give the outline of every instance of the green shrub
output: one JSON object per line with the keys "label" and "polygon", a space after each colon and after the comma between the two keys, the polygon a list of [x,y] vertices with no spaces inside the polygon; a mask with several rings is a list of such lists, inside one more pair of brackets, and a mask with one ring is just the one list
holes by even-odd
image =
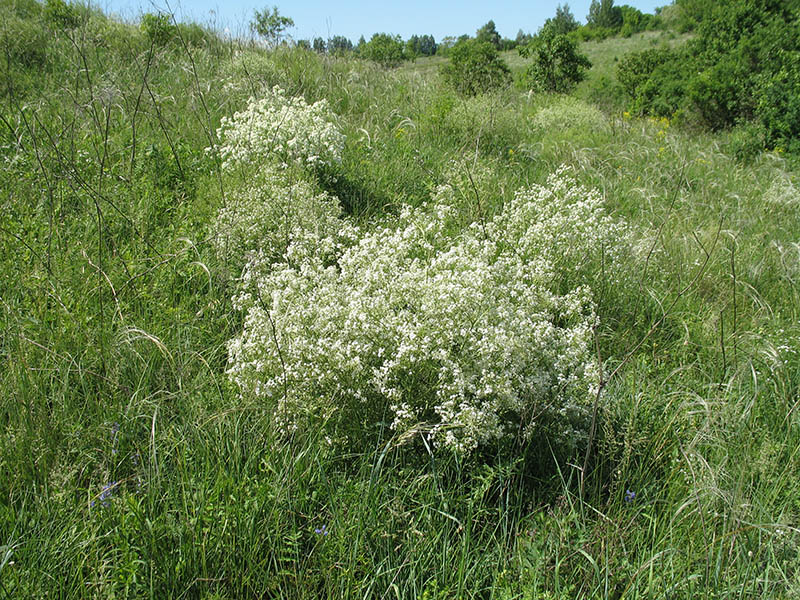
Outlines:
{"label": "green shrub", "polygon": [[509,68],[499,55],[496,48],[490,42],[482,42],[472,39],[468,39],[459,42],[451,49],[449,54],[450,62],[441,68],[441,73],[446,83],[462,95],[472,96],[490,91],[507,85],[511,81]]}
{"label": "green shrub", "polygon": [[732,129],[727,139],[724,149],[742,163],[749,163],[760,154],[765,146],[765,132],[762,126],[757,123],[747,123]]}
{"label": "green shrub", "polygon": [[755,80],[756,112],[766,132],[766,147],[775,148],[781,147],[792,152],[800,152],[800,50],[786,55],[779,69],[769,74],[763,74]]}
{"label": "green shrub", "polygon": [[586,56],[578,52],[577,43],[565,34],[559,33],[553,26],[545,26],[528,44],[519,48],[520,55],[524,57],[530,57],[533,61],[526,71],[526,80],[531,88],[551,92],[565,93],[571,90],[574,86],[585,78],[585,72],[591,67],[591,63]]}
{"label": "green shrub", "polygon": [[163,13],[156,14],[146,13],[141,18],[140,27],[147,37],[151,44],[158,46],[164,46],[175,37],[178,28],[172,23],[172,19],[170,15]]}
{"label": "green shrub", "polygon": [[690,76],[687,69],[688,59],[682,51],[665,48],[656,48],[628,54],[617,65],[617,77],[630,101],[630,111],[640,114],[652,114],[658,116],[670,116],[685,104],[686,88],[685,80]]}
{"label": "green shrub", "polygon": [[712,130],[719,130],[733,126],[738,120],[750,118],[753,112],[752,97],[747,91],[749,87],[745,82],[750,78],[747,67],[734,57],[729,55],[707,69],[697,74],[689,80],[687,87],[687,97],[700,116],[704,124]]}
{"label": "green shrub", "polygon": [[369,42],[360,47],[359,54],[363,57],[379,64],[385,67],[393,67],[399,65],[405,58],[405,47],[399,36],[394,36],[384,33],[377,33],[372,36]]}
{"label": "green shrub", "polygon": [[662,116],[681,111],[696,115],[698,122],[712,130],[726,129],[747,121],[755,120],[761,123],[764,132],[763,141],[769,147],[796,147],[800,126],[800,105],[797,100],[800,84],[800,5],[774,0],[729,0],[723,3],[713,3],[700,0],[686,0],[678,3],[685,27],[696,29],[697,37],[680,50],[654,49],[626,56],[617,68],[617,76],[629,96],[631,111]]}
{"label": "green shrub", "polygon": [[46,20],[54,27],[58,29],[73,29],[79,26],[81,22],[81,15],[74,5],[68,4],[62,0],[47,0],[44,9],[44,15]]}

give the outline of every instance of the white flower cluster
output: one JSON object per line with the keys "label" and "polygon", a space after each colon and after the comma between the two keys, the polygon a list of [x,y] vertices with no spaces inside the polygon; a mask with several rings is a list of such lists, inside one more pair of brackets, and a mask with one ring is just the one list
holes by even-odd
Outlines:
{"label": "white flower cluster", "polygon": [[[344,243],[349,245],[355,235],[355,228],[340,218],[341,210],[337,199],[323,192],[316,191],[313,185],[303,179],[292,182],[284,172],[262,167],[260,173],[246,185],[236,189],[229,195],[228,202],[217,214],[215,243],[218,256],[236,263],[246,258],[250,253],[259,252],[262,262],[296,262],[306,257],[319,257],[330,261],[340,254]],[[291,246],[291,258],[287,253]]]}
{"label": "white flower cluster", "polygon": [[273,402],[278,419],[289,430],[309,417],[334,414],[342,423],[373,424],[389,414],[397,432],[423,424],[429,427],[435,444],[468,452],[485,443],[513,437],[531,438],[542,422],[558,426],[564,439],[574,444],[582,434],[598,375],[591,350],[594,309],[589,288],[581,285],[559,295],[553,288],[564,259],[578,259],[601,244],[612,245],[621,228],[602,213],[599,196],[578,185],[561,169],[543,185],[520,191],[501,214],[453,236],[447,225],[455,209],[444,202],[426,210],[404,208],[396,226],[376,229],[345,251],[335,265],[318,259],[279,265],[256,258],[249,263],[233,304],[245,314],[243,332],[229,343],[229,375],[243,393]]}
{"label": "white flower cluster", "polygon": [[221,143],[219,150],[223,161],[223,167],[228,167],[236,163],[249,164],[261,164],[268,162],[284,167],[293,164],[304,166],[328,165],[340,161],[345,138],[335,123],[335,116],[324,99],[310,105],[301,97],[288,97],[283,89],[276,86],[261,100],[251,98],[246,110],[234,114],[232,118],[223,117],[217,133]]}

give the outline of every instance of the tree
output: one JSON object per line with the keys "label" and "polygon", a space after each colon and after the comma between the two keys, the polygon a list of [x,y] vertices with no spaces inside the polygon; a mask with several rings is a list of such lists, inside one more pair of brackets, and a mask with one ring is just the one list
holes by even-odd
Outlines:
{"label": "tree", "polygon": [[579,27],[579,24],[570,10],[569,5],[565,3],[564,5],[558,5],[557,7],[555,16],[549,19],[545,22],[545,26],[550,26],[558,33],[566,35],[568,33],[575,30]]}
{"label": "tree", "polygon": [[484,26],[477,30],[476,35],[476,40],[483,42],[487,42],[493,45],[496,49],[500,49],[501,43],[501,37],[496,28],[494,21],[490,19]]}
{"label": "tree", "polygon": [[419,49],[419,36],[413,35],[405,44],[405,57],[410,60],[415,61],[420,54]]}
{"label": "tree", "polygon": [[409,56],[431,56],[436,54],[437,46],[434,37],[431,35],[426,35],[420,36],[416,35],[412,35],[410,39],[406,42],[406,46]]}
{"label": "tree", "polygon": [[171,15],[164,13],[155,14],[147,13],[141,16],[140,28],[147,36],[150,41],[156,46],[163,46],[173,39],[177,31],[177,27],[172,22]]}
{"label": "tree", "polygon": [[432,56],[436,54],[437,50],[437,45],[434,36],[430,35],[423,35],[420,39],[420,46],[419,50],[421,55],[428,56]]}
{"label": "tree", "polygon": [[467,96],[472,96],[490,91],[505,85],[510,81],[510,69],[500,57],[497,50],[491,43],[474,39],[467,39],[457,43],[449,52],[450,62],[442,67],[441,72],[445,81],[458,92]]}
{"label": "tree", "polygon": [[456,37],[452,36],[445,36],[437,46],[437,54],[444,56],[447,56],[452,48],[456,45],[457,41],[458,41]]}
{"label": "tree", "polygon": [[353,46],[352,42],[347,38],[343,36],[337,35],[329,39],[327,45],[327,49],[331,54],[342,55],[352,50]]}
{"label": "tree", "polygon": [[565,34],[559,33],[554,26],[545,25],[537,35],[528,45],[519,48],[520,56],[533,58],[533,62],[526,71],[526,75],[531,85],[545,91],[563,93],[568,91],[585,78],[585,71],[591,67],[591,63],[586,56],[578,52],[577,43]]}
{"label": "tree", "polygon": [[327,49],[326,43],[324,39],[320,37],[313,38],[312,46],[313,50],[321,54],[325,53]]}
{"label": "tree", "polygon": [[80,14],[74,5],[65,3],[64,0],[46,0],[44,11],[45,20],[60,29],[75,29],[80,25],[81,19]]}
{"label": "tree", "polygon": [[533,36],[529,33],[524,32],[521,28],[517,34],[515,40],[518,46],[526,45],[532,40]]}
{"label": "tree", "polygon": [[254,10],[254,18],[250,24],[251,30],[267,41],[272,46],[276,46],[281,40],[284,31],[289,28],[294,26],[294,21],[289,17],[280,15],[277,7],[273,6],[272,9],[266,8],[262,11]]}
{"label": "tree", "polygon": [[587,23],[590,27],[614,29],[618,29],[622,23],[622,10],[618,7],[614,6],[614,0],[592,0],[587,18]]}
{"label": "tree", "polygon": [[385,67],[392,67],[397,65],[404,60],[404,45],[399,35],[392,35],[384,33],[376,33],[372,37],[361,49],[360,54],[363,57],[378,63]]}

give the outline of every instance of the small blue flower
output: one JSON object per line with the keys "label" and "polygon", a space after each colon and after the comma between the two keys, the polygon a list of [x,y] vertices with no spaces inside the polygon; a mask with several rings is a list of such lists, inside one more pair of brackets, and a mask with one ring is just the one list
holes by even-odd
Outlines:
{"label": "small blue flower", "polygon": [[93,508],[96,504],[99,500],[101,507],[109,507],[110,499],[113,494],[114,489],[118,486],[119,482],[115,481],[107,484],[103,487],[97,501],[93,501],[89,504]]}
{"label": "small blue flower", "polygon": [[325,536],[329,534],[326,523],[325,525],[324,523],[321,528],[315,528],[314,532],[318,535],[322,535]]}
{"label": "small blue flower", "polygon": [[625,497],[625,502],[629,503],[634,501],[636,497],[636,493],[634,491],[630,490],[626,490]]}

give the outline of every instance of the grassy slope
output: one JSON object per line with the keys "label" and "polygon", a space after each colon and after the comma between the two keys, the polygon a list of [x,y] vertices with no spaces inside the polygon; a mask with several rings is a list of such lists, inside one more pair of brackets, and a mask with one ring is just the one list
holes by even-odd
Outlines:
{"label": "grassy slope", "polygon": [[[0,425],[0,593],[12,597],[404,597],[454,598],[785,597],[798,593],[798,347],[800,341],[797,174],[790,164],[775,154],[738,164],[726,151],[726,137],[688,134],[665,124],[606,115],[577,100],[508,93],[466,101],[441,88],[426,62],[395,72],[301,52],[266,53],[217,43],[153,48],[139,33],[96,16],[74,33],[47,33],[45,58],[33,65],[4,64],[0,281]],[[273,433],[269,408],[240,399],[225,379],[226,342],[240,326],[229,302],[234,282],[209,245],[215,211],[225,199],[214,158],[204,152],[221,117],[242,107],[248,96],[276,84],[312,99],[328,97],[349,138],[335,191],[351,214],[367,227],[402,202],[424,203],[453,160],[468,155],[493,173],[485,188],[486,210],[493,211],[520,185],[541,181],[561,164],[569,164],[580,181],[603,191],[609,210],[628,221],[637,241],[617,288],[596,283],[601,318],[600,349],[611,367],[636,350],[608,391],[588,492],[578,498],[574,460],[553,478],[551,465],[527,471],[507,462],[466,463],[383,442],[356,455],[338,456],[311,431],[288,440]],[[650,42],[633,39],[596,45],[597,73],[608,73],[617,45]]]}

